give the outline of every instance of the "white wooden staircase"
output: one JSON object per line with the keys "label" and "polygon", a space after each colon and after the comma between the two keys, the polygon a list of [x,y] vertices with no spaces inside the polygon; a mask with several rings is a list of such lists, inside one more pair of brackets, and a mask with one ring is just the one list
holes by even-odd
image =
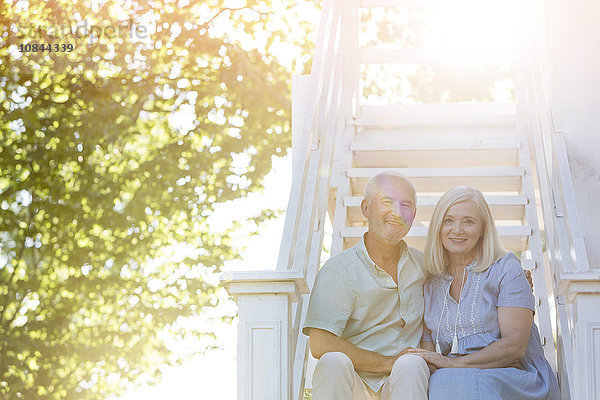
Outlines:
{"label": "white wooden staircase", "polygon": [[[238,399],[302,399],[305,388],[310,388],[311,363],[306,338],[300,331],[307,308],[309,292],[319,267],[326,218],[333,224],[331,256],[355,244],[366,230],[366,223],[359,209],[365,183],[372,176],[383,171],[396,171],[408,176],[418,190],[418,210],[416,219],[406,241],[422,250],[432,211],[441,194],[456,185],[471,185],[483,191],[490,205],[504,246],[523,258],[523,267],[533,271],[537,312],[536,318],[547,358],[557,371],[563,399],[597,399],[600,383],[593,383],[600,373],[599,357],[585,352],[590,345],[600,355],[600,317],[588,318],[577,313],[579,301],[590,302],[584,295],[600,278],[598,271],[589,269],[585,255],[562,136],[553,130],[539,68],[544,57],[531,54],[513,63],[516,102],[507,103],[446,103],[406,105],[365,106],[361,96],[360,65],[368,63],[448,63],[448,56],[420,49],[358,49],[359,20],[361,8],[413,6],[416,2],[404,0],[325,0],[311,75],[295,77],[293,88],[293,151],[294,175],[277,268],[271,271],[239,272],[222,277],[222,283],[237,300],[239,307],[238,368]],[[599,330],[580,328],[580,321]]]}

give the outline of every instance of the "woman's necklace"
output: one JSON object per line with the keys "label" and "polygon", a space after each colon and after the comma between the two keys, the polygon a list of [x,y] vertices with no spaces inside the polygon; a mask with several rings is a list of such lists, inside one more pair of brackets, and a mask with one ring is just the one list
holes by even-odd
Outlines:
{"label": "woman's necklace", "polygon": [[[467,267],[464,268],[461,283],[459,295],[457,311],[455,321],[454,331],[454,335],[452,341],[451,349],[450,354],[458,354],[458,344],[457,331],[458,321],[460,313],[460,305],[462,297],[463,284],[464,284]],[[451,281],[445,294],[444,298],[444,302],[442,310],[438,324],[436,335],[436,343],[435,348],[437,353],[442,354],[441,349],[439,343],[439,334],[442,320],[444,312],[446,308],[452,281]]]}

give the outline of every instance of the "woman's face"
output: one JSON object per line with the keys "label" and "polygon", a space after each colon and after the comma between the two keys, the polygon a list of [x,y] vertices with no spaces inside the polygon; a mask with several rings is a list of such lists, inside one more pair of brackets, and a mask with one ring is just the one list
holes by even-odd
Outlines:
{"label": "woman's face", "polygon": [[448,251],[450,257],[459,257],[468,261],[474,258],[477,252],[478,241],[483,234],[483,222],[479,214],[476,203],[471,200],[465,200],[454,204],[448,209],[444,217],[440,231],[440,236],[443,247]]}

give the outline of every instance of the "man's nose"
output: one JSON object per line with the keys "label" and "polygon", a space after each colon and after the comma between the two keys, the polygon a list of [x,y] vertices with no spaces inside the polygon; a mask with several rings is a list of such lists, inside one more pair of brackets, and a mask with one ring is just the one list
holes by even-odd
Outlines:
{"label": "man's nose", "polygon": [[392,212],[397,216],[402,216],[402,212],[400,203],[398,202],[393,202],[391,208]]}

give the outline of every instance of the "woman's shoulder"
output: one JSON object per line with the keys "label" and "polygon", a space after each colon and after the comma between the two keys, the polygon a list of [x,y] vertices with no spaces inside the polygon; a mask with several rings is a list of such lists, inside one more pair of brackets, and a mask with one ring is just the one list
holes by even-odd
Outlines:
{"label": "woman's shoulder", "polygon": [[498,275],[503,275],[507,273],[516,272],[522,272],[521,262],[519,258],[512,252],[507,252],[507,253],[495,261],[488,269],[492,273]]}
{"label": "woman's shoulder", "polygon": [[510,287],[514,285],[521,286],[528,282],[527,281],[520,260],[514,253],[509,252],[492,264],[488,270],[488,279],[493,282],[494,282],[500,287]]}

